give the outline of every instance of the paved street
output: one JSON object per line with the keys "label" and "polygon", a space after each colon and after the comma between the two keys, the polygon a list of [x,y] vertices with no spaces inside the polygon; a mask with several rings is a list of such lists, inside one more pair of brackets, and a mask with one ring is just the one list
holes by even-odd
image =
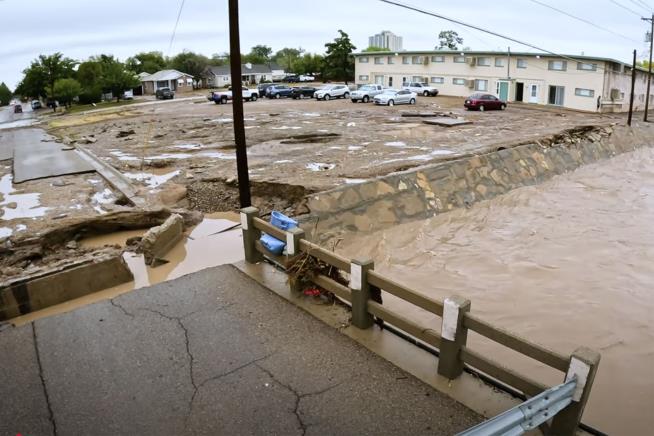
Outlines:
{"label": "paved street", "polygon": [[88,435],[275,434],[354,434],[452,434],[481,420],[473,412],[407,374],[262,287],[230,265],[210,269],[17,328],[0,325],[0,370],[4,380],[0,387],[0,435]]}

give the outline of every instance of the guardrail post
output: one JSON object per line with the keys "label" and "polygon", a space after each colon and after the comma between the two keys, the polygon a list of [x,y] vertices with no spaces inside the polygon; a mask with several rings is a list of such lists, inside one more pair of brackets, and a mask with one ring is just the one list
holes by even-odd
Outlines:
{"label": "guardrail post", "polygon": [[243,238],[245,258],[246,262],[251,263],[257,263],[263,260],[263,255],[257,251],[255,245],[256,241],[260,239],[261,235],[260,230],[256,229],[254,225],[254,218],[259,216],[259,210],[254,207],[248,207],[241,209],[240,216]]}
{"label": "guardrail post", "polygon": [[367,303],[370,298],[370,288],[368,283],[367,274],[368,271],[374,269],[374,261],[370,259],[355,259],[351,261],[350,282],[352,310],[352,322],[355,327],[362,329],[366,329],[372,327],[374,320],[372,315],[368,313],[367,307]]}
{"label": "guardrail post", "polygon": [[441,335],[442,336],[438,368],[438,374],[446,377],[451,380],[457,378],[463,371],[463,362],[460,356],[460,351],[462,346],[466,345],[467,339],[467,329],[463,325],[464,314],[470,310],[471,302],[468,300],[458,296],[453,296],[444,300]]}
{"label": "guardrail post", "polygon": [[574,435],[581,420],[584,409],[589,397],[591,389],[598,367],[601,355],[594,350],[584,347],[580,347],[572,354],[565,380],[566,382],[576,376],[577,384],[572,399],[572,403],[558,413],[554,418],[551,425],[550,434],[560,436]]}
{"label": "guardrail post", "polygon": [[[298,228],[294,228],[287,231],[286,252],[288,257],[292,257],[297,255],[301,253],[300,246],[300,240],[305,238],[305,233],[303,229]],[[303,291],[303,287],[299,279],[290,281],[290,288],[291,292],[295,293],[299,293]]]}

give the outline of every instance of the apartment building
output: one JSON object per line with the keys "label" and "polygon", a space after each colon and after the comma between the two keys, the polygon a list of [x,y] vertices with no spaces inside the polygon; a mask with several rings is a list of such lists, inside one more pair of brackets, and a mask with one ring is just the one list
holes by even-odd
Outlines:
{"label": "apartment building", "polygon": [[[566,55],[562,58],[547,54],[480,51],[411,51],[398,53],[391,52],[355,53],[355,80],[357,84],[375,83],[398,89],[406,82],[421,82],[436,87],[442,95],[465,97],[475,92],[484,92],[494,94],[507,101],[560,106],[584,111],[619,112],[628,110],[632,66],[612,59],[584,56]],[[647,71],[638,69],[635,91],[634,108],[638,111],[644,109]],[[654,100],[650,94],[650,104]]]}
{"label": "apartment building", "polygon": [[369,37],[369,47],[377,47],[384,48],[388,49],[392,51],[403,51],[403,38],[394,34],[394,33],[390,31],[385,30],[380,33]]}

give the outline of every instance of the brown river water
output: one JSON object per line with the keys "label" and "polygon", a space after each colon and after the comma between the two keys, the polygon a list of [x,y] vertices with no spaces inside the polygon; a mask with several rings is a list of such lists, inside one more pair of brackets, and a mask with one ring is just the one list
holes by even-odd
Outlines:
{"label": "brown river water", "polygon": [[[519,188],[495,199],[421,221],[404,224],[368,235],[347,236],[340,244],[340,251],[351,257],[365,255],[375,260],[375,269],[415,290],[440,299],[457,294],[472,300],[472,311],[487,320],[531,340],[564,353],[570,353],[579,346],[594,348],[603,356],[583,421],[607,433],[617,435],[654,435],[654,267],[654,149],[645,148],[563,175],[537,186]],[[469,339],[470,346],[503,363],[550,385],[559,384],[564,375],[473,334]],[[441,320],[386,294],[384,302],[439,330]]]}

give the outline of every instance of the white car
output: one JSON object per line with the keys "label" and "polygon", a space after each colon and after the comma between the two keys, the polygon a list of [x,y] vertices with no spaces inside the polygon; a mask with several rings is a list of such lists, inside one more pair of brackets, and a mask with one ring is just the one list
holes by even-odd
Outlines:
{"label": "white car", "polygon": [[315,77],[310,75],[300,75],[299,77],[299,81],[302,82],[313,82],[315,79]]}
{"label": "white car", "polygon": [[327,101],[333,98],[350,98],[350,91],[348,86],[344,85],[327,85],[317,90],[314,94],[314,97],[319,100],[325,100]]}
{"label": "white car", "polygon": [[351,99],[353,103],[360,101],[366,103],[372,99],[377,95],[383,92],[383,85],[373,84],[362,85],[359,89],[351,92]]}
{"label": "white car", "polygon": [[375,96],[373,101],[377,105],[382,105],[393,106],[396,104],[416,104],[417,94],[406,89],[399,90],[391,89],[385,89],[382,93]]}
{"label": "white car", "polygon": [[[228,91],[212,91],[207,98],[209,101],[213,101],[217,104],[225,104],[233,99],[232,91],[231,86]],[[242,91],[243,99],[246,101],[256,101],[258,98],[258,92],[255,90],[251,90],[247,88],[243,88]]]}
{"label": "white car", "polygon": [[414,92],[418,95],[422,95],[426,97],[429,96],[437,96],[439,92],[436,88],[417,82],[412,82],[403,85],[402,89],[407,89]]}

